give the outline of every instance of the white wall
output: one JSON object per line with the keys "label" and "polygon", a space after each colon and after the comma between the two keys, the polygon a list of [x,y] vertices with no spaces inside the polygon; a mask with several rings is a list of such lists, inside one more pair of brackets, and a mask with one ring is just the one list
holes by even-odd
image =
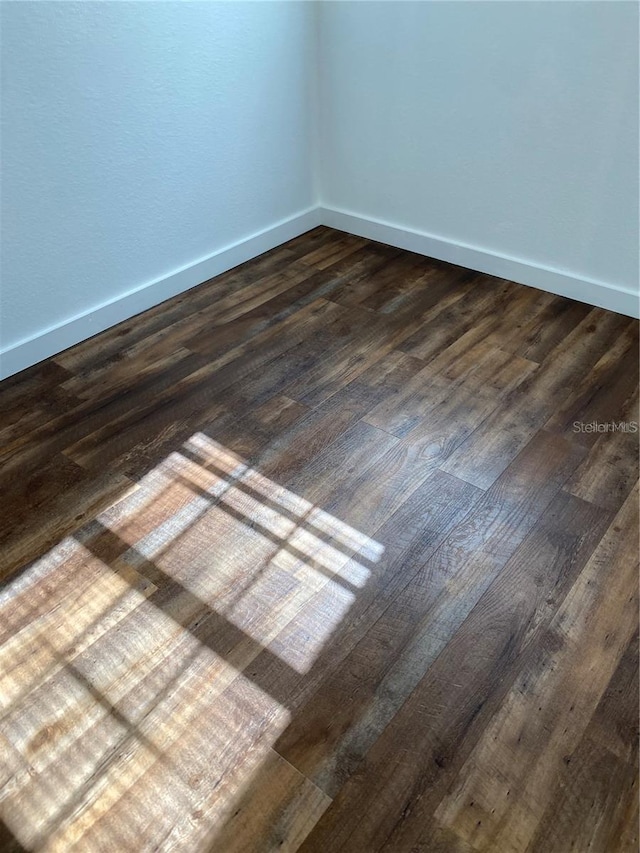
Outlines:
{"label": "white wall", "polygon": [[[4,350],[111,301],[315,205],[311,163],[312,103],[315,69],[315,8],[305,2],[82,2],[2,2],[3,132],[1,346]],[[23,366],[19,359],[37,360],[69,343],[69,326],[57,345],[54,332],[44,349],[5,355],[6,373]],[[74,331],[77,339],[123,317],[107,311],[93,328],[86,316]],[[160,289],[128,303],[130,314],[171,294]],[[191,282],[183,274],[178,290],[208,277],[202,268]],[[294,235],[286,229],[277,232],[276,243]],[[254,254],[269,247],[263,240],[254,246]]]}
{"label": "white wall", "polygon": [[[617,308],[616,298],[592,282],[622,290],[619,311],[638,303],[626,290],[638,287],[638,46],[638,6],[633,2],[394,2],[325,2],[320,11],[322,164],[321,171],[322,205],[357,215],[353,218],[327,215],[327,222],[394,242],[392,229],[373,229],[357,219],[376,220],[442,239],[404,244],[463,263],[511,277],[591,301],[601,298]],[[496,265],[490,255],[518,259],[523,264]],[[479,248],[479,253],[454,251],[459,244]]]}
{"label": "white wall", "polygon": [[2,2],[2,238],[0,300],[0,376],[13,373],[306,230],[320,222],[628,313],[638,312],[637,98],[638,88],[637,6],[635,2],[434,2],[297,2],[88,2]]}

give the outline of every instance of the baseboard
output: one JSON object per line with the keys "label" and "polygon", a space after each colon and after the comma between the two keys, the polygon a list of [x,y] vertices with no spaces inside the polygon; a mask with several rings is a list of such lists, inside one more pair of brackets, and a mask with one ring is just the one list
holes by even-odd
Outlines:
{"label": "baseboard", "polygon": [[207,257],[129,292],[55,326],[51,327],[0,352],[0,379],[8,377],[72,346],[203,282],[286,242],[321,224],[319,207],[313,207],[250,237],[215,252]]}
{"label": "baseboard", "polygon": [[428,234],[394,226],[387,223],[359,216],[345,211],[324,207],[321,210],[321,223],[332,228],[482,272],[636,318],[640,316],[640,300],[637,293],[626,288],[583,278],[559,270],[538,265],[525,261],[492,253],[482,249],[454,242]]}
{"label": "baseboard", "polygon": [[629,289],[579,277],[559,270],[496,254],[474,247],[327,207],[313,207],[239,242],[218,251],[207,257],[138,288],[0,351],[0,379],[6,378],[197,285],[261,254],[321,224],[343,231],[520,283],[636,318],[640,315],[640,301],[636,292]]}

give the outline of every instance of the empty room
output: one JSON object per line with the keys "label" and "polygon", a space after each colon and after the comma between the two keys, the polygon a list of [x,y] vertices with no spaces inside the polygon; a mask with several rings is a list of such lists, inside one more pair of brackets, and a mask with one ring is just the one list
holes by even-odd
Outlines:
{"label": "empty room", "polygon": [[624,0],[0,0],[1,105],[0,378],[0,853],[635,853],[638,849],[638,629],[639,3]]}

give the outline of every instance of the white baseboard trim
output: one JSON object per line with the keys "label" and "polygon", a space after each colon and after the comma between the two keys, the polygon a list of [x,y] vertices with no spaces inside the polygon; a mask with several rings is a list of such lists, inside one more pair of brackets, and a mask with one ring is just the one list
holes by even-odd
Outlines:
{"label": "white baseboard trim", "polygon": [[494,253],[475,247],[450,241],[436,236],[399,227],[380,221],[363,217],[341,210],[323,207],[320,216],[322,224],[352,234],[496,276],[636,318],[640,316],[640,300],[637,293],[629,289],[579,277],[569,273]]}
{"label": "white baseboard trim", "polygon": [[156,305],[318,226],[322,225],[533,287],[636,318],[640,316],[640,301],[637,294],[629,289],[579,277],[559,270],[496,254],[474,247],[328,207],[313,207],[250,237],[217,251],[207,257],[138,288],[0,351],[0,379],[6,378]]}
{"label": "white baseboard trim", "polygon": [[207,257],[129,292],[0,351],[0,379],[6,378],[101,332],[207,280],[284,243],[321,224],[320,208],[313,207],[250,237],[215,252]]}

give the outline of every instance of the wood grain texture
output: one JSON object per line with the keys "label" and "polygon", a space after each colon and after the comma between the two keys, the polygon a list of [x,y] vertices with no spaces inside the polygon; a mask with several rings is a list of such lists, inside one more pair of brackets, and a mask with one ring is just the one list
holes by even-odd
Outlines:
{"label": "wood grain texture", "polygon": [[[638,326],[626,317],[320,227],[0,384],[3,506],[0,528],[0,845],[2,851],[148,851],[412,853],[627,853],[638,846],[638,432]],[[626,429],[576,428],[576,424],[621,423]]]}

